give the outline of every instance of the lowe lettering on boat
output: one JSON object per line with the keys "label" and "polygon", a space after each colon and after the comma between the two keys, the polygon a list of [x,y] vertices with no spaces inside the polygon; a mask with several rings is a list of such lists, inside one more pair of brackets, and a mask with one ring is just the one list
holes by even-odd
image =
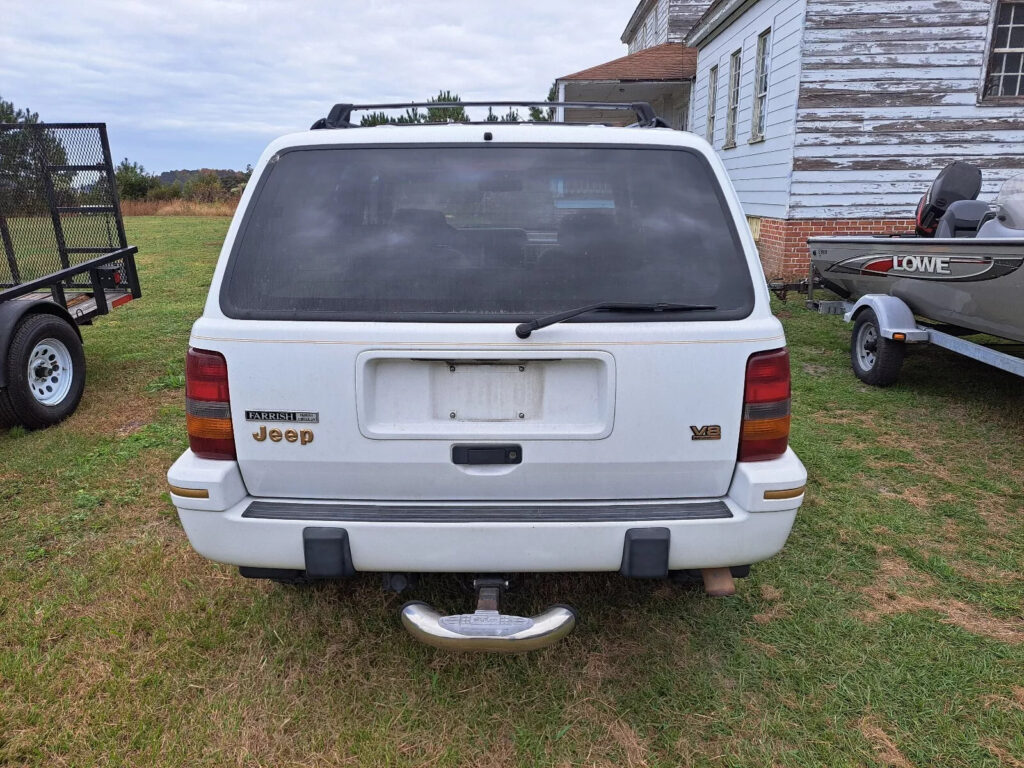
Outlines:
{"label": "lowe lettering on boat", "polygon": [[949,257],[917,255],[898,255],[893,257],[893,271],[932,273],[946,275],[951,274]]}
{"label": "lowe lettering on boat", "polygon": [[[995,256],[946,255],[924,254],[905,254],[883,255],[878,252],[884,247],[872,242],[870,246],[872,253],[827,263],[824,248],[814,253],[821,266],[818,270],[827,281],[833,275],[860,275],[881,278],[897,278],[915,280],[966,282],[993,280],[1014,273],[1024,262],[1024,256],[1010,254]],[[858,246],[851,243],[852,249]]]}

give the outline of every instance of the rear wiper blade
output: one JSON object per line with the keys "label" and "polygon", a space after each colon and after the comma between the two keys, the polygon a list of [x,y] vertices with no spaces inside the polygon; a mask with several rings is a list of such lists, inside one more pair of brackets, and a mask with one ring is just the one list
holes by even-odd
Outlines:
{"label": "rear wiper blade", "polygon": [[589,312],[600,311],[635,311],[668,312],[706,311],[718,309],[713,305],[682,304],[674,303],[625,303],[605,302],[585,306],[553,314],[519,324],[515,330],[517,336],[522,339],[528,338],[534,330],[546,327]]}

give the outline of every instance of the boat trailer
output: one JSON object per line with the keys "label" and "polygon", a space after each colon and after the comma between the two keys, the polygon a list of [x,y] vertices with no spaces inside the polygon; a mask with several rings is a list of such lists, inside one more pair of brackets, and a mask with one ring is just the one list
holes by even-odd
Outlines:
{"label": "boat trailer", "polygon": [[[841,315],[846,323],[855,323],[863,315],[861,327],[855,326],[851,344],[851,356],[855,373],[868,383],[884,386],[894,383],[905,351],[904,344],[931,344],[1014,375],[1024,378],[1024,357],[1002,351],[999,346],[1015,351],[1024,350],[1024,345],[1017,343],[980,343],[962,338],[977,332],[964,329],[921,323],[903,299],[887,294],[867,294],[854,301],[840,299],[824,300],[816,298],[815,291],[825,287],[813,264],[808,277],[797,282],[769,281],[769,289],[782,300],[786,301],[790,292],[807,295],[805,305],[807,309],[824,315]],[[874,367],[875,357],[888,341],[892,352],[898,350],[899,358],[892,367],[891,375],[875,381],[867,381],[860,371]]]}

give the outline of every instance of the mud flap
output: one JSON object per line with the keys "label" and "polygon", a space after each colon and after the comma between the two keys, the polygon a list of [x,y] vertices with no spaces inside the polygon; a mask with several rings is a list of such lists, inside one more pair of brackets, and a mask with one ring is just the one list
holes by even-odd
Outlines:
{"label": "mud flap", "polygon": [[303,530],[303,543],[305,563],[305,573],[308,578],[319,579],[338,579],[353,576],[355,571],[352,561],[347,531],[341,528],[329,527],[308,527]]}
{"label": "mud flap", "polygon": [[620,573],[628,578],[655,579],[667,578],[669,570],[670,529],[662,527],[653,528],[636,528],[628,529],[625,534]]}

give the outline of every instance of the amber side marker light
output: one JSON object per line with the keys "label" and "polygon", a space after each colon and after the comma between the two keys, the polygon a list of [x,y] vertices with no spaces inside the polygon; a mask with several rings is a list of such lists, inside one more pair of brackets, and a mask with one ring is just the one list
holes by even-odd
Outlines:
{"label": "amber side marker light", "polygon": [[774,490],[766,490],[763,495],[764,500],[785,500],[799,497],[805,493],[805,485],[798,488]]}
{"label": "amber side marker light", "polygon": [[900,341],[906,341],[906,334],[901,332],[896,332],[892,335],[893,340]]}
{"label": "amber side marker light", "polygon": [[200,499],[209,499],[209,491],[206,489],[197,489],[180,487],[172,484],[169,487],[171,493],[180,497]]}

